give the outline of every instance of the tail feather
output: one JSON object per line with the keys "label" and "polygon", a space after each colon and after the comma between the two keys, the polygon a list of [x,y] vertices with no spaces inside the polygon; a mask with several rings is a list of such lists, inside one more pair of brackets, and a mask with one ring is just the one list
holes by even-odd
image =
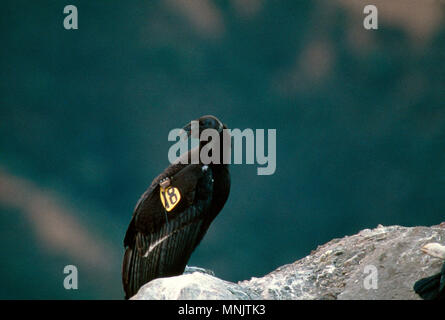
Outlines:
{"label": "tail feather", "polygon": [[122,270],[123,281],[124,285],[125,293],[125,299],[129,299],[137,292],[138,288],[140,273],[139,269],[144,267],[143,258],[139,255],[137,251],[135,251],[131,248],[127,248],[125,252],[124,258],[124,262]]}

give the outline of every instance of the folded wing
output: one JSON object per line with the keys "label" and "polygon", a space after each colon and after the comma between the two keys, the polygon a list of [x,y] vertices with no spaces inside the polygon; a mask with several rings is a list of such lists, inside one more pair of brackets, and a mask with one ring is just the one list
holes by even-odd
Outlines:
{"label": "folded wing", "polygon": [[[211,205],[213,189],[213,178],[211,169],[203,170],[201,165],[187,165],[189,166],[175,168],[177,172],[172,172],[167,169],[165,174],[158,177],[137,204],[133,217],[124,240],[125,252],[122,270],[123,282],[126,298],[133,296],[142,285],[156,278],[178,275],[182,273],[191,254],[198,244],[202,234],[209,225],[205,223],[207,213]],[[166,176],[171,177],[171,185],[179,190],[181,194],[180,202],[172,211],[167,212],[162,205],[160,198],[160,190],[159,181]]]}

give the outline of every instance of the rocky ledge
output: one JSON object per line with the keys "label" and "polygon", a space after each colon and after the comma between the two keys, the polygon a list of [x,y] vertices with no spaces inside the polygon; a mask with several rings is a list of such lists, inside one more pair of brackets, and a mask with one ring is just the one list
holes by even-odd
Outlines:
{"label": "rocky ledge", "polygon": [[156,279],[144,285],[132,299],[144,300],[149,299],[226,299],[235,300],[268,299],[419,299],[412,289],[414,283],[421,278],[429,276],[439,272],[443,262],[439,259],[432,257],[421,252],[420,248],[427,243],[434,242],[445,243],[445,222],[439,225],[430,227],[379,226],[374,229],[365,229],[357,234],[339,239],[335,239],[319,247],[304,258],[283,266],[264,276],[234,283],[222,280],[214,276],[212,272],[197,268],[189,267],[183,275],[169,278]]}

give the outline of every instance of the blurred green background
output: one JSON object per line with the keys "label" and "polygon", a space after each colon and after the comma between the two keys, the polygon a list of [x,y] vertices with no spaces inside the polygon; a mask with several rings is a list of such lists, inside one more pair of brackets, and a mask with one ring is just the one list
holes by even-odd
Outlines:
{"label": "blurred green background", "polygon": [[[365,1],[350,0],[312,1],[211,0],[125,1],[72,1],[2,1],[1,17],[0,120],[0,226],[1,230],[0,299],[122,299],[120,272],[124,237],[135,203],[154,177],[168,165],[168,131],[204,114],[215,114],[231,128],[277,129],[277,170],[273,176],[257,176],[256,165],[231,165],[232,187],[228,202],[188,264],[211,269],[222,279],[237,281],[261,276],[281,265],[295,261],[327,241],[379,225],[436,225],[445,219],[445,42],[444,3],[438,1],[374,0],[379,10],[379,30],[367,32],[363,27]],[[69,3],[78,6],[80,29],[68,31],[63,28],[63,7]],[[79,271],[79,291],[63,289],[64,265],[75,264]]]}

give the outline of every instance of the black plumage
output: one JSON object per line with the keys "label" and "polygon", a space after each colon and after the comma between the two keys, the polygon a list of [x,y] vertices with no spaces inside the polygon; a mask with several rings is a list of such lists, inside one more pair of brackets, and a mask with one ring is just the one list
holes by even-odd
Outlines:
{"label": "black plumage", "polygon": [[[126,300],[134,295],[142,285],[156,278],[173,276],[182,274],[192,253],[207,231],[211,223],[223,207],[228,197],[230,189],[230,176],[227,164],[223,164],[222,160],[218,163],[212,163],[205,165],[201,161],[197,164],[184,164],[177,162],[169,166],[157,177],[153,181],[150,186],[137,203],[124,240],[125,251],[122,269],[122,279]],[[161,201],[160,189],[167,178],[171,187],[177,188],[180,193],[180,200],[172,210],[167,212]],[[210,128],[218,130],[221,142],[226,128],[215,116],[204,116],[198,119],[200,131]],[[200,142],[200,146],[182,156],[190,160],[193,152],[199,152],[204,145],[211,142]],[[190,134],[191,124],[183,128]],[[225,144],[221,143],[221,150]]]}
{"label": "black plumage", "polygon": [[417,281],[414,285],[413,289],[422,299],[427,300],[445,300],[445,262],[440,272],[432,276],[421,279]]}

